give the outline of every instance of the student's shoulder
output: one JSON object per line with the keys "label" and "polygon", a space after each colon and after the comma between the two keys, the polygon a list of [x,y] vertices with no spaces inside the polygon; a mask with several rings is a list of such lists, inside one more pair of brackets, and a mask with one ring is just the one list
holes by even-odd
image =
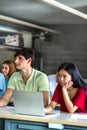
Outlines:
{"label": "student's shoulder", "polygon": [[38,75],[45,75],[47,74],[39,70],[35,69],[33,69],[34,73],[36,73]]}
{"label": "student's shoulder", "polygon": [[4,76],[0,71],[0,78],[4,78]]}
{"label": "student's shoulder", "polygon": [[21,75],[21,72],[19,71],[15,72],[11,75],[13,76],[17,76]]}
{"label": "student's shoulder", "polygon": [[3,73],[0,72],[0,76],[4,76]]}
{"label": "student's shoulder", "polygon": [[[83,94],[84,95],[86,91],[86,89],[82,87],[81,86],[78,90],[78,94],[81,94],[79,95]],[[85,87],[87,87],[86,85]]]}
{"label": "student's shoulder", "polygon": [[47,75],[43,72],[39,70],[35,69],[33,69],[34,74],[37,76],[46,76],[47,78]]}

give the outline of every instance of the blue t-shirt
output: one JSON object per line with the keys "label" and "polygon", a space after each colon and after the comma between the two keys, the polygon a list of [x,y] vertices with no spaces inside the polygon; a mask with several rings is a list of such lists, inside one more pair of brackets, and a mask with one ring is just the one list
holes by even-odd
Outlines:
{"label": "blue t-shirt", "polygon": [[5,78],[3,74],[1,72],[0,74],[0,98],[2,96],[6,89],[5,80]]}

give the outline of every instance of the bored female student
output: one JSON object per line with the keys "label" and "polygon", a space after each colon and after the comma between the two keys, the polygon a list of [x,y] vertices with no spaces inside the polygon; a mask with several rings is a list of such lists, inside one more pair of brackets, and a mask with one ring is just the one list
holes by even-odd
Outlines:
{"label": "bored female student", "polygon": [[80,113],[87,113],[86,106],[85,107],[86,95],[86,91],[87,85],[84,81],[84,80],[81,75],[77,67],[72,63],[62,63],[59,67],[57,73],[58,84],[54,92],[54,94],[50,103],[51,104],[48,104],[45,108],[45,113],[48,113],[52,111],[57,105],[58,104],[60,104],[60,110],[63,111],[71,113],[77,112]]}

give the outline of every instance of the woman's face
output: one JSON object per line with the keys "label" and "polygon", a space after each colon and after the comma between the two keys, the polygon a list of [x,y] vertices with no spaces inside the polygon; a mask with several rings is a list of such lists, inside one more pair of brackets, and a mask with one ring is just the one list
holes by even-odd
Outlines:
{"label": "woman's face", "polygon": [[58,83],[62,86],[66,85],[68,82],[72,80],[72,78],[70,74],[66,71],[62,69],[63,70],[60,70],[57,74]]}
{"label": "woman's face", "polygon": [[8,65],[9,64],[3,64],[1,68],[1,71],[5,77],[9,77],[8,76],[10,69]]}

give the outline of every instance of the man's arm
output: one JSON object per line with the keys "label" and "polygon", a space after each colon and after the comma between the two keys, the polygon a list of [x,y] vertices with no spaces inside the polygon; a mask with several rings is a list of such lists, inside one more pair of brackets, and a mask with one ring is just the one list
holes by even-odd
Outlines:
{"label": "man's arm", "polygon": [[13,94],[13,90],[9,88],[8,88],[0,99],[0,107],[3,107],[7,105],[11,99]]}
{"label": "man's arm", "polygon": [[44,105],[45,108],[48,104],[49,102],[49,92],[47,91],[42,91],[43,95]]}

